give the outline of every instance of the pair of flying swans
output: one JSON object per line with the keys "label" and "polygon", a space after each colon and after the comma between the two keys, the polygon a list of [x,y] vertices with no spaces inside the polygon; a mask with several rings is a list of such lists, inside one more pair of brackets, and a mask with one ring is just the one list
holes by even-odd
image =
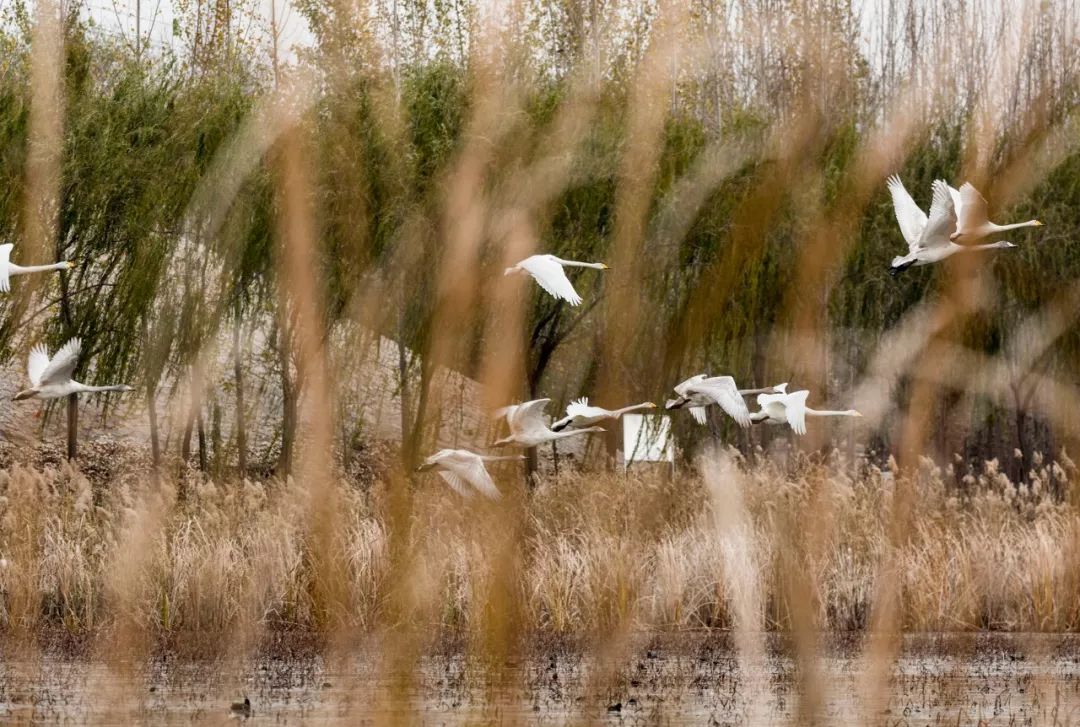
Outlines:
{"label": "pair of flying swans", "polygon": [[72,375],[76,367],[81,349],[81,339],[75,338],[70,340],[50,359],[47,349],[41,344],[36,345],[30,352],[27,367],[31,388],[18,392],[12,399],[19,401],[34,398],[44,400],[62,398],[71,394],[107,392],[124,392],[131,391],[132,387],[125,385],[89,386],[72,379]]}
{"label": "pair of flying swans", "polygon": [[771,394],[760,394],[757,398],[759,411],[750,415],[751,421],[775,424],[788,424],[797,435],[806,435],[806,417],[862,417],[861,413],[855,410],[817,410],[805,406],[810,391],[804,390],[787,393],[785,383],[772,387],[778,392]]}
{"label": "pair of flying swans", "polygon": [[0,245],[0,292],[10,292],[10,277],[38,272],[59,271],[74,268],[74,263],[66,261],[43,265],[27,266],[20,266],[10,262],[11,254],[14,246],[11,242]]}
{"label": "pair of flying swans", "polygon": [[899,226],[909,248],[908,255],[894,257],[888,271],[894,276],[911,266],[922,266],[938,262],[958,253],[1017,247],[1006,240],[978,246],[970,243],[989,235],[1023,227],[1043,225],[1037,220],[1001,226],[989,221],[986,201],[971,183],[965,183],[958,191],[942,180],[935,180],[932,185],[933,195],[929,216],[920,209],[897,176],[892,174],[887,181]]}
{"label": "pair of flying swans", "polygon": [[490,500],[500,500],[501,495],[485,466],[485,462],[517,460],[525,459],[522,455],[506,456],[492,456],[480,455],[464,449],[442,449],[429,457],[417,468],[417,472],[435,470],[452,489],[465,499],[471,498],[474,490]]}
{"label": "pair of flying swans", "polygon": [[606,431],[601,427],[597,426],[569,429],[564,428],[560,431],[555,431],[547,425],[544,415],[544,410],[551,399],[543,398],[501,408],[495,412],[495,417],[505,417],[510,430],[510,436],[493,442],[493,446],[512,445],[532,447],[556,440],[587,433]]}
{"label": "pair of flying swans", "polygon": [[665,405],[667,411],[687,407],[697,423],[705,426],[707,407],[714,404],[719,406],[742,427],[748,427],[751,423],[750,413],[742,397],[757,394],[776,392],[775,387],[739,390],[732,376],[722,376],[710,377],[706,374],[700,374],[689,378],[674,387],[677,398],[668,400]]}
{"label": "pair of flying swans", "polygon": [[533,255],[506,269],[504,275],[526,273],[533,277],[542,289],[557,299],[566,301],[572,306],[578,305],[583,301],[564,272],[564,267],[582,267],[605,270],[609,267],[602,263],[593,263],[564,260],[550,254]]}

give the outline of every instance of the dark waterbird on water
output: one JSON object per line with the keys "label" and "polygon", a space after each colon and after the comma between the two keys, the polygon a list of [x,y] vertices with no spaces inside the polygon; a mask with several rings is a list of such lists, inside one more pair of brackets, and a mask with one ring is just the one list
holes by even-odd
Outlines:
{"label": "dark waterbird on water", "polygon": [[249,717],[252,713],[252,707],[249,698],[245,696],[243,702],[232,702],[230,709],[233,714],[238,716]]}

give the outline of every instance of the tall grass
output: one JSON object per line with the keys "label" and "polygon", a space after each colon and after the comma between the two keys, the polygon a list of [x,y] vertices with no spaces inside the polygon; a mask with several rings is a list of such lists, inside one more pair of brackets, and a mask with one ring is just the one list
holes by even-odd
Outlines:
{"label": "tall grass", "polygon": [[[1059,483],[1076,475],[1071,466],[1046,463],[1021,483],[1010,482],[995,462],[961,476],[928,463],[901,480],[872,467],[855,478],[838,458],[825,463],[802,462],[788,473],[772,467],[708,462],[702,475],[687,471],[675,477],[570,473],[543,482],[532,497],[476,508],[434,482],[418,488],[395,568],[387,526],[389,495],[385,482],[363,492],[334,479],[340,510],[332,537],[314,535],[305,527],[306,495],[285,483],[201,482],[179,503],[170,487],[148,496],[127,481],[97,491],[73,468],[0,472],[3,568],[0,572],[0,611],[5,636],[31,641],[61,637],[72,643],[133,629],[147,647],[244,648],[288,634],[326,644],[410,625],[426,643],[482,643],[499,612],[492,612],[492,591],[503,567],[523,647],[553,639],[586,645],[624,624],[632,631],[792,629],[799,608],[807,608],[816,630],[866,629],[885,549],[892,547],[888,530],[897,486],[913,487],[913,526],[896,553],[900,623],[905,630],[966,630],[1063,631],[1080,629],[1080,510],[1049,496],[1050,469]],[[520,512],[521,531],[505,560],[489,549],[512,509]],[[808,603],[791,603],[791,573],[806,573]],[[332,579],[340,602],[331,608],[317,578]]]}

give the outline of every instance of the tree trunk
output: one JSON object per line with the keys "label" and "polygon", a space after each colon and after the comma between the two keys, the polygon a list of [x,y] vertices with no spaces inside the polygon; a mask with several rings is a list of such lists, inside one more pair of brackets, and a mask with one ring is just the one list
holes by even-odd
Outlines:
{"label": "tree trunk", "polygon": [[[71,461],[75,460],[77,456],[78,436],[78,401],[76,393],[68,396],[67,429],[67,458]],[[70,294],[67,273],[61,273],[59,277],[61,293],[61,317],[67,330],[69,339],[75,334],[73,313],[70,298]],[[61,252],[58,241],[57,255]]]}
{"label": "tree trunk", "polygon": [[402,314],[399,323],[398,339],[397,343],[398,351],[398,368],[400,397],[401,457],[402,465],[408,472],[411,467],[411,459],[407,444],[412,429],[410,393],[408,370],[408,358],[404,341],[404,314]]}
{"label": "tree trunk", "polygon": [[196,410],[194,406],[190,406],[185,423],[181,446],[181,473],[186,466],[191,453],[191,442],[194,425],[195,414]]}
{"label": "tree trunk", "polygon": [[[156,385],[149,360],[144,358],[147,364],[145,368],[145,392],[147,409],[149,420],[153,471],[156,485],[161,462],[160,438],[156,407]],[[144,356],[149,356],[150,347],[148,325],[145,315],[141,322]]]}
{"label": "tree trunk", "polygon": [[156,478],[160,469],[161,457],[159,433],[156,406],[156,394],[154,386],[148,377],[146,384],[146,401],[149,420],[153,470]]}
{"label": "tree trunk", "polygon": [[[617,468],[618,449],[620,445],[619,427],[613,426],[606,431],[602,435],[605,445],[605,469],[610,472],[615,472]],[[612,424],[618,424],[619,420],[615,420]]]}
{"label": "tree trunk", "polygon": [[70,394],[68,397],[67,425],[67,458],[70,460],[75,460],[77,456],[78,436],[78,398],[76,394]]}
{"label": "tree trunk", "polygon": [[223,469],[223,461],[224,448],[222,442],[222,430],[221,426],[222,416],[222,407],[215,397],[212,408],[210,438],[210,448],[211,452],[210,463],[210,468],[211,474],[215,477],[219,476]]}
{"label": "tree trunk", "polygon": [[236,397],[236,429],[239,475],[241,479],[247,476],[247,453],[246,424],[244,398],[244,384],[242,362],[240,346],[240,318],[238,313],[233,332],[233,362]]}
{"label": "tree trunk", "polygon": [[208,461],[206,435],[203,412],[201,406],[196,416],[198,441],[198,451],[199,467],[200,471],[206,473],[208,470]]}
{"label": "tree trunk", "polygon": [[525,461],[524,474],[527,491],[531,491],[535,486],[538,473],[538,451],[536,447],[529,447],[525,449]]}
{"label": "tree trunk", "polygon": [[296,392],[290,369],[289,340],[286,321],[279,331],[278,344],[279,364],[281,368],[282,403],[282,444],[277,469],[279,475],[285,477],[292,471],[293,459],[293,451],[297,421],[297,411]]}
{"label": "tree trunk", "polygon": [[1018,484],[1024,481],[1026,470],[1026,463],[1030,456],[1030,446],[1027,440],[1027,435],[1026,431],[1028,418],[1025,410],[1017,407],[1015,417],[1016,435],[1017,449],[1021,452],[1021,457],[1012,457],[1016,463],[1014,473],[1014,483]]}

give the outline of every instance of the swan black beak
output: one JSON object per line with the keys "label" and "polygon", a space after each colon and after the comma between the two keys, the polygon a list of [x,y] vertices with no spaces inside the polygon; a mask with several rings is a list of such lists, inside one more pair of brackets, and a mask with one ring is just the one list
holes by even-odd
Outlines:
{"label": "swan black beak", "polygon": [[686,400],[679,398],[681,399],[671,399],[666,401],[664,407],[667,410],[671,410],[679,408],[683,406],[686,402]]}
{"label": "swan black beak", "polygon": [[432,464],[422,464],[415,469],[415,472],[424,472],[428,471],[435,466]]}
{"label": "swan black beak", "polygon": [[32,389],[28,390],[21,391],[14,395],[12,401],[20,401],[28,399],[33,398],[37,392]]}

